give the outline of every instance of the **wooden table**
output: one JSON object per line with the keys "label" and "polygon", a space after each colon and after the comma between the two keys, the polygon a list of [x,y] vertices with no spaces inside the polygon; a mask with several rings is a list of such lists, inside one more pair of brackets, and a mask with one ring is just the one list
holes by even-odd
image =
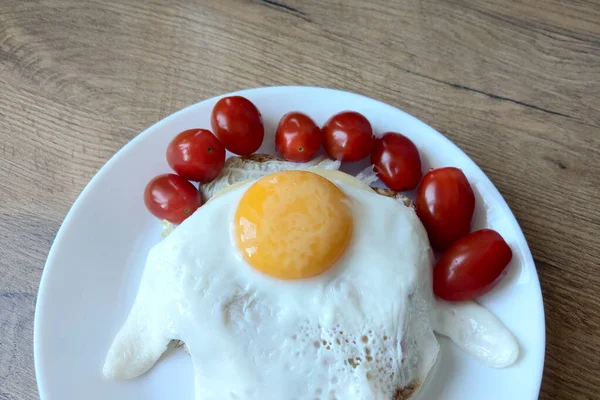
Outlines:
{"label": "wooden table", "polygon": [[181,108],[214,95],[250,87],[277,85],[309,85],[329,87],[361,93],[401,108],[432,125],[464,149],[491,178],[516,214],[533,252],[542,284],[547,320],[547,357],[541,399],[600,399],[600,265],[600,2],[588,0],[503,1],[419,0],[388,1],[290,0],[129,1],[1,0],[0,11],[0,400],[37,399],[32,350],[32,331],[36,293],[47,253],[63,218],[86,183],[114,152],[151,124]]}

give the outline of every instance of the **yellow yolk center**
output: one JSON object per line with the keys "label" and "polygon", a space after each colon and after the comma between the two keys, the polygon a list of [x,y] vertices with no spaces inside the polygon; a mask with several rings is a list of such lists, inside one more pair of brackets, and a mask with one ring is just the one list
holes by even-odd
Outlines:
{"label": "yellow yolk center", "polygon": [[252,185],[243,196],[236,211],[234,222],[234,233],[238,248],[246,261],[257,270],[274,277],[282,279],[299,279],[315,276],[329,270],[347,247],[352,233],[353,223],[347,197],[336,185],[319,175],[304,171],[285,171],[263,177]]}

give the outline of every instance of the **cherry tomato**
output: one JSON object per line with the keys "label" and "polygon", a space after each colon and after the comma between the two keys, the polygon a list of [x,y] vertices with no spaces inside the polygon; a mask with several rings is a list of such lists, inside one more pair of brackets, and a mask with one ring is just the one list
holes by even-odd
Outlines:
{"label": "cherry tomato", "polygon": [[410,139],[398,133],[389,132],[376,139],[373,150],[371,154],[371,162],[378,177],[391,189],[397,191],[403,191],[415,189],[422,177],[421,159],[417,148]]}
{"label": "cherry tomato", "polygon": [[416,211],[427,231],[432,247],[436,250],[444,250],[454,242],[469,233],[475,205],[475,197],[467,178],[461,170],[453,167],[447,167],[429,171],[423,178],[417,193],[416,204]]}
{"label": "cherry tomato", "polygon": [[193,213],[196,209],[202,205],[202,199],[200,194],[193,184],[181,177],[175,174],[163,174],[154,178],[147,184],[144,194],[144,201],[147,208],[152,214],[160,219],[165,219],[173,223],[179,224]]}
{"label": "cherry tomato", "polygon": [[305,114],[298,112],[290,112],[283,116],[278,125],[275,138],[276,144],[276,150],[287,160],[297,162],[306,162],[311,160],[321,145],[321,131],[311,118]]}
{"label": "cherry tomato", "polygon": [[185,179],[204,183],[209,182],[215,178],[221,170],[225,162],[225,148],[219,141],[210,131],[203,129],[189,129],[178,134],[170,143],[167,149],[167,160],[172,169],[179,175]]}
{"label": "cherry tomato", "polygon": [[512,257],[511,249],[501,236],[494,230],[484,229],[472,233],[462,238],[449,247],[435,266],[433,288],[436,295],[444,300],[455,301],[469,300],[487,293],[496,285],[507,272],[507,267]]}
{"label": "cherry tomato", "polygon": [[342,161],[357,161],[366,157],[370,154],[373,147],[374,137],[372,128],[369,122],[363,115],[356,112],[348,111],[344,111],[332,116],[325,124],[322,129],[323,146],[328,154],[333,158]]}
{"label": "cherry tomato", "polygon": [[251,155],[261,146],[264,136],[264,128],[261,115],[255,105],[246,98],[239,96],[231,96],[220,99],[216,104],[211,113],[211,122],[212,130],[227,150],[235,154],[245,156]]}

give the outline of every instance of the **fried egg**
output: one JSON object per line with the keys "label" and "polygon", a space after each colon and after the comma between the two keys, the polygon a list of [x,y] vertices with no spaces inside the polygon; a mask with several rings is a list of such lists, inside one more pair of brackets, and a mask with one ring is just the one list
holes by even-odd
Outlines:
{"label": "fried egg", "polygon": [[371,191],[306,171],[284,171],[233,188],[205,204],[150,251],[133,307],[109,350],[103,372],[110,378],[131,378],[141,375],[153,366],[173,338],[185,342],[194,364],[196,399],[287,399],[392,400],[400,393],[407,394],[420,386],[436,359],[439,347],[432,326],[434,300],[431,287],[432,252],[424,229],[413,209]]}

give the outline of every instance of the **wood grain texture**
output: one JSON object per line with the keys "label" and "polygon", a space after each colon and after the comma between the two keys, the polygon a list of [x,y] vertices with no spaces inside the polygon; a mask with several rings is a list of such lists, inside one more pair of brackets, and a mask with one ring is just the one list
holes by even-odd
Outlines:
{"label": "wood grain texture", "polygon": [[547,359],[541,399],[600,399],[600,302],[596,290],[600,285],[600,111],[600,2],[583,0],[497,0],[307,1],[281,0],[131,1],[1,0],[0,5],[0,400],[37,399],[32,352],[32,325],[38,284],[48,250],[65,214],[86,183],[111,155],[146,127],[181,108],[214,95],[250,87],[277,85],[309,85],[331,87],[361,93],[401,108],[437,128],[466,151],[497,185],[516,215],[528,239],[537,264],[544,295],[547,323]]}

